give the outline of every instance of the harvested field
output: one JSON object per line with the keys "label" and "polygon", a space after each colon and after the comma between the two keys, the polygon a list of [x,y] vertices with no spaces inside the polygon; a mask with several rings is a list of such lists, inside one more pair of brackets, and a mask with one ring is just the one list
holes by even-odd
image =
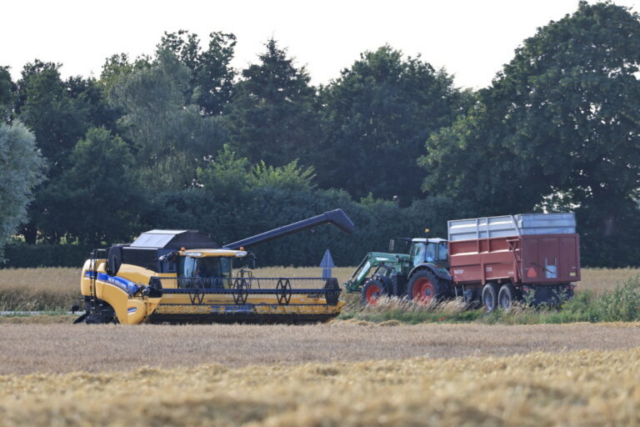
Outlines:
{"label": "harvested field", "polygon": [[356,363],[309,364],[292,367],[282,366],[253,366],[233,369],[217,364],[167,370],[141,368],[119,373],[75,373],[59,375],[0,376],[0,411],[3,426],[96,425],[171,425],[194,426],[216,425],[281,426],[349,426],[424,425],[450,426],[543,425],[637,425],[640,421],[636,403],[640,397],[637,384],[640,380],[640,350],[620,350],[616,351],[585,351],[562,354],[534,353],[501,358],[428,359],[421,358],[398,361],[372,361]]}
{"label": "harvested field", "polygon": [[27,374],[37,372],[53,372],[60,373],[80,370],[92,372],[129,370],[144,366],[168,368],[216,363],[229,367],[239,367],[258,364],[273,364],[294,365],[311,362],[347,362],[388,359],[404,359],[417,357],[442,358],[473,356],[504,356],[538,351],[562,352],[586,349],[598,350],[627,349],[640,346],[640,323],[508,326],[473,324],[460,325],[442,324],[409,326],[391,322],[379,324],[350,321],[338,321],[328,324],[301,326],[271,325],[191,325],[185,326],[151,325],[124,326],[120,325],[0,324],[0,374]]}

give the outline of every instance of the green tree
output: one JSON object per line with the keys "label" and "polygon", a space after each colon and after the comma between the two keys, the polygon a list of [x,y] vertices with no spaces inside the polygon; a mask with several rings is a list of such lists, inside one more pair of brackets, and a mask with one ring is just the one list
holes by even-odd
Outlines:
{"label": "green tree", "polygon": [[22,123],[16,123],[12,125],[0,124],[0,259],[2,259],[4,243],[17,231],[18,226],[27,219],[27,205],[32,200],[34,187],[44,179],[44,162],[36,146],[34,135]]}
{"label": "green tree", "polygon": [[403,53],[385,45],[374,52],[366,52],[348,69],[343,70],[341,77],[324,89],[322,94],[325,115],[326,137],[315,163],[321,185],[327,187],[344,188],[356,198],[364,197],[371,193],[376,197],[390,198],[398,196],[404,206],[410,204],[412,198],[420,196],[420,189],[423,173],[416,163],[419,156],[425,154],[424,140],[443,126],[450,125],[469,97],[453,88],[453,79],[443,70],[435,71],[432,66],[418,58],[403,58]]}
{"label": "green tree", "polygon": [[14,107],[16,87],[11,78],[9,67],[0,67],[0,123],[7,123],[10,121],[12,113]]}
{"label": "green tree", "polygon": [[169,50],[160,50],[151,65],[121,74],[112,85],[110,99],[114,106],[121,109],[124,113],[119,123],[125,135],[133,145],[138,165],[141,169],[146,186],[152,191],[160,191],[185,188],[192,185],[198,165],[221,148],[224,134],[218,117],[209,117],[201,115],[199,106],[190,103],[187,95],[192,72]]}
{"label": "green tree", "polygon": [[[640,235],[637,206],[633,199],[640,185],[640,82],[637,77],[640,61],[640,21],[637,14],[608,2],[593,5],[581,1],[575,13],[540,29],[534,37],[527,39],[489,88],[480,92],[477,107],[456,124],[430,139],[427,145],[430,154],[421,161],[427,172],[425,190],[438,188],[452,196],[472,200],[486,213],[503,213],[541,209],[576,209],[585,243],[587,263],[633,262],[635,242]],[[604,261],[601,248],[613,248]]]}
{"label": "green tree", "polygon": [[207,49],[203,50],[200,45],[200,41],[197,35],[181,29],[176,33],[165,33],[158,48],[173,52],[183,64],[191,70],[191,75],[188,95],[193,103],[198,105],[204,115],[220,115],[225,107],[231,100],[233,92],[233,82],[235,78],[235,70],[231,67],[230,63],[233,58],[237,38],[232,34],[228,34],[220,32],[212,32],[209,36],[210,40]]}
{"label": "green tree", "polygon": [[87,132],[86,137],[78,141],[70,156],[70,167],[58,178],[49,185],[44,197],[49,209],[43,215],[42,230],[49,235],[66,236],[67,240],[76,241],[97,246],[104,242],[128,241],[140,229],[140,218],[144,214],[145,194],[138,180],[134,159],[127,144],[120,137],[114,137],[106,128],[92,128]]}
{"label": "green tree", "polygon": [[[47,177],[49,181],[55,180],[68,166],[69,156],[76,143],[84,134],[90,125],[89,118],[89,107],[83,99],[70,96],[68,85],[62,80],[59,72],[60,64],[42,62],[37,60],[24,66],[21,78],[18,82],[18,98],[15,109],[17,117],[35,134],[37,146],[48,163]],[[49,208],[44,204],[42,195],[49,183],[47,182],[35,189],[35,200],[29,207],[29,222],[21,229],[27,243],[35,244],[38,233],[38,225],[42,220],[42,215]],[[58,236],[44,236],[48,240],[57,242]]]}
{"label": "green tree", "polygon": [[287,164],[296,159],[300,159],[301,164],[309,166],[318,141],[320,129],[319,113],[315,90],[310,84],[310,78],[304,67],[297,69],[293,63],[293,59],[289,58],[285,49],[280,49],[275,40],[271,39],[266,44],[266,51],[259,56],[260,63],[251,65],[242,72],[242,79],[236,86],[236,94],[228,109],[228,119],[231,147],[241,155],[256,163],[262,160],[271,165],[280,166]]}
{"label": "green tree", "polygon": [[103,65],[99,80],[99,84],[107,97],[111,94],[114,85],[121,79],[134,71],[149,68],[151,65],[152,59],[146,55],[139,56],[135,60],[131,61],[126,53],[122,53],[109,56]]}
{"label": "green tree", "polygon": [[38,146],[44,156],[49,162],[49,176],[54,177],[62,171],[66,165],[70,153],[76,143],[85,133],[89,126],[87,106],[70,96],[67,85],[61,78],[59,70],[61,64],[46,63],[37,60],[24,66],[21,80],[18,81],[20,99],[17,110],[18,116],[25,125],[34,132]]}

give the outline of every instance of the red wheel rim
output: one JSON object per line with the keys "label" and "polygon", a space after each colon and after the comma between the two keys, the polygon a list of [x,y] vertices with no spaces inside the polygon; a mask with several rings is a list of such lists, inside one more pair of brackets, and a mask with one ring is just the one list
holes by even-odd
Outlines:
{"label": "red wheel rim", "polygon": [[367,304],[372,305],[373,305],[377,304],[378,300],[382,293],[382,289],[377,285],[373,284],[368,287],[365,293],[365,298],[367,302]]}
{"label": "red wheel rim", "polygon": [[413,287],[413,300],[419,303],[425,304],[429,302],[433,298],[434,290],[433,286],[429,279],[425,278],[421,278],[416,281]]}

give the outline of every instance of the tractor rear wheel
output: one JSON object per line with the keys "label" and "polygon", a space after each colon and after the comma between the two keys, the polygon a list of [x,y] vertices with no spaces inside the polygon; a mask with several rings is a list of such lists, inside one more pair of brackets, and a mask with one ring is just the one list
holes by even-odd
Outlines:
{"label": "tractor rear wheel", "polygon": [[484,287],[482,291],[482,303],[485,308],[487,313],[494,311],[498,305],[498,285],[494,283],[487,283]]}
{"label": "tractor rear wheel", "polygon": [[500,308],[504,310],[509,310],[513,305],[516,300],[516,295],[515,290],[511,284],[504,284],[500,289],[498,295],[498,303]]}
{"label": "tractor rear wheel", "polygon": [[364,285],[361,292],[361,300],[363,305],[369,305],[373,306],[378,303],[378,299],[382,296],[386,296],[388,293],[385,286],[379,279],[371,278]]}
{"label": "tractor rear wheel", "polygon": [[446,282],[440,279],[428,270],[420,270],[412,275],[407,286],[407,297],[420,304],[426,304],[432,301],[439,301],[448,297],[449,293],[449,288]]}

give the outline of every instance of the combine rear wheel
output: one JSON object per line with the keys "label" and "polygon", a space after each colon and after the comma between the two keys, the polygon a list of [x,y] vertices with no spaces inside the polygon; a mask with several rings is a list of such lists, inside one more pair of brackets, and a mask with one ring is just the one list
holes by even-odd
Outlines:
{"label": "combine rear wheel", "polygon": [[512,306],[516,299],[516,295],[515,290],[511,284],[504,284],[500,289],[498,295],[498,303],[500,308],[504,310],[509,310]]}
{"label": "combine rear wheel", "polygon": [[380,280],[371,278],[364,285],[361,292],[361,300],[363,305],[370,305],[372,306],[378,304],[378,299],[382,296],[387,295],[387,291],[384,285]]}
{"label": "combine rear wheel", "polygon": [[449,288],[446,282],[438,278],[430,270],[422,270],[415,273],[411,278],[407,286],[407,297],[420,304],[426,304],[433,300],[435,301],[439,301],[448,297],[449,295]]}
{"label": "combine rear wheel", "polygon": [[498,285],[494,283],[487,283],[484,287],[482,291],[482,303],[485,308],[487,313],[494,311],[498,305]]}

